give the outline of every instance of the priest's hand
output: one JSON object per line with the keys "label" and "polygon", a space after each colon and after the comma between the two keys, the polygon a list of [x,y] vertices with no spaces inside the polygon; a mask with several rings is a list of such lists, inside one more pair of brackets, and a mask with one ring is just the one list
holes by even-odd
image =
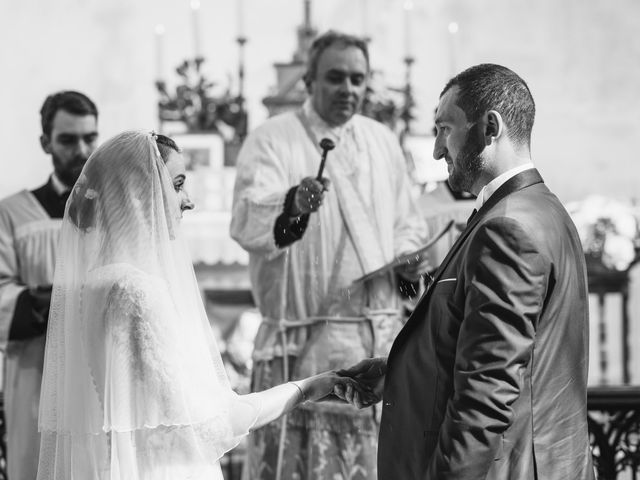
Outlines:
{"label": "priest's hand", "polygon": [[39,286],[29,289],[29,293],[32,299],[34,311],[40,319],[40,323],[46,324],[48,320],[49,309],[51,301],[52,289],[52,285],[46,285],[42,286]]}
{"label": "priest's hand", "polygon": [[9,340],[26,340],[41,336],[46,332],[51,298],[51,285],[30,288],[23,291],[18,297],[14,310],[9,333]]}
{"label": "priest's hand", "polygon": [[298,216],[314,212],[318,210],[322,204],[324,196],[330,185],[330,180],[324,177],[319,180],[313,177],[304,177],[296,189],[291,211],[291,216]]}

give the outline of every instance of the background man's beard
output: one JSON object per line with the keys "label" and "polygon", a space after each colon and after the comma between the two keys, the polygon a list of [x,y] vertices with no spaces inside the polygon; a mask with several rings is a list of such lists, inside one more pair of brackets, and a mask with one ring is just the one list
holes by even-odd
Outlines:
{"label": "background man's beard", "polygon": [[471,193],[471,188],[479,177],[485,165],[484,159],[481,155],[485,147],[483,137],[478,130],[480,127],[476,122],[468,131],[463,145],[458,155],[457,161],[458,167],[453,166],[448,181],[450,186],[454,191],[458,192],[462,191]]}
{"label": "background man's beard", "polygon": [[79,177],[82,169],[87,159],[82,157],[76,157],[67,165],[63,165],[63,162],[56,155],[52,155],[53,159],[54,169],[58,177],[66,186],[71,187],[75,184]]}

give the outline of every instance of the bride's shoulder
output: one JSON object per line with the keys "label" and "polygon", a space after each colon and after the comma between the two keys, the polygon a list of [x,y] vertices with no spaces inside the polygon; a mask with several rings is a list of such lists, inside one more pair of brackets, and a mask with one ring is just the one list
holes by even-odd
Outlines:
{"label": "bride's shoulder", "polygon": [[122,263],[117,263],[101,267],[93,271],[87,282],[89,289],[106,293],[109,301],[117,301],[122,305],[131,304],[140,307],[149,307],[166,297],[167,284],[160,278],[150,274],[130,264]]}

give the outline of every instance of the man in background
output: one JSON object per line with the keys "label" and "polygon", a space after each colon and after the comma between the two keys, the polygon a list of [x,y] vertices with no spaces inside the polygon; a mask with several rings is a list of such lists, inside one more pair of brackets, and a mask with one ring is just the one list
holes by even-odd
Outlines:
{"label": "man in background", "polygon": [[[385,355],[404,321],[396,274],[391,268],[363,282],[357,279],[386,265],[398,255],[417,249],[425,239],[426,227],[414,208],[403,154],[396,136],[382,124],[357,114],[364,95],[369,74],[369,58],[366,42],[354,36],[330,31],[315,40],[310,51],[305,82],[310,96],[299,111],[285,113],[269,120],[248,136],[239,157],[232,214],[231,236],[250,253],[250,272],[253,294],[263,318],[255,343],[252,389],[257,391],[328,369],[342,368],[362,355]],[[280,422],[252,434],[249,447],[248,479],[340,479],[361,480],[374,478],[377,426],[375,415],[337,401],[304,406],[287,417],[286,434],[281,437]],[[319,177],[320,142],[324,137],[333,141],[336,149],[329,151],[323,176]],[[422,263],[419,256],[398,269],[406,276],[414,278]]]}
{"label": "man in background", "polygon": [[37,427],[45,338],[59,232],[67,198],[86,161],[97,145],[97,124],[98,112],[94,103],[84,94],[73,91],[62,91],[47,97],[40,111],[42,130],[40,141],[43,150],[52,157],[53,171],[46,184],[32,191],[23,190],[0,201],[0,349],[4,352],[5,372],[3,388],[7,429],[7,457],[8,477],[12,480],[32,480],[36,478],[40,441]]}

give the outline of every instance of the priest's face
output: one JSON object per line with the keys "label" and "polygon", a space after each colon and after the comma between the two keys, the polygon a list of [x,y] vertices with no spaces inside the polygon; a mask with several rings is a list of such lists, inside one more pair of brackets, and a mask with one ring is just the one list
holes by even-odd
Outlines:
{"label": "priest's face", "polygon": [[331,126],[340,126],[347,122],[359,109],[365,93],[368,70],[367,61],[361,49],[355,46],[346,46],[339,44],[334,44],[325,49],[319,56],[315,78],[311,79],[309,89],[313,106],[316,112]]}
{"label": "priest's face", "polygon": [[465,113],[456,103],[459,88],[455,86],[448,90],[441,98],[436,113],[436,140],[434,146],[433,156],[437,160],[444,158],[447,164],[449,176],[449,184],[454,191],[462,191],[477,194],[477,184],[486,165],[483,152],[485,146],[482,131],[482,125],[478,122],[469,122]]}
{"label": "priest's face", "polygon": [[73,186],[77,180],[86,161],[96,148],[98,135],[97,130],[97,118],[93,115],[76,115],[63,110],[58,110],[53,119],[51,133],[41,135],[41,144],[44,150],[52,156],[55,171],[60,180],[69,187]]}

